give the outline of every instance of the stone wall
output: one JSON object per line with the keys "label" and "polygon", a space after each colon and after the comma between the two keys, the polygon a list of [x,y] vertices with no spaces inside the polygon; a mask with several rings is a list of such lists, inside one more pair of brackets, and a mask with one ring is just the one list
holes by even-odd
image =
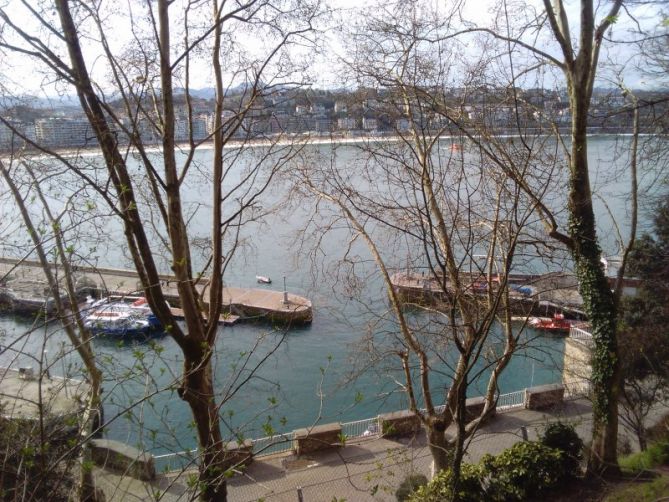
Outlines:
{"label": "stone wall", "polygon": [[154,463],[152,454],[141,451],[133,447],[115,440],[101,439],[95,439],[90,441],[92,453],[92,459],[95,464],[101,467],[114,471],[129,475],[136,478],[147,481],[154,480],[156,475]]}
{"label": "stone wall", "polygon": [[546,409],[561,405],[564,400],[564,393],[565,389],[562,384],[550,384],[526,389],[525,408],[533,410],[539,410]]}
{"label": "stone wall", "polygon": [[565,346],[562,377],[563,383],[570,394],[587,394],[592,373],[591,361],[592,355],[591,344],[584,340],[580,340],[572,338],[567,338],[565,342]]}
{"label": "stone wall", "polygon": [[[467,399],[465,404],[466,412],[466,420],[469,421],[473,419],[478,418],[481,414],[484,408],[485,404],[485,397],[480,396]],[[492,418],[496,414],[496,410],[494,408],[493,410],[487,419]]]}
{"label": "stone wall", "polygon": [[396,437],[411,436],[417,434],[421,428],[420,418],[414,413],[408,410],[404,410],[400,411],[379,415],[379,421],[381,425],[382,437]]}
{"label": "stone wall", "polygon": [[253,444],[251,440],[244,440],[241,444],[235,441],[230,442],[225,446],[224,469],[237,468],[251,464],[253,460]]}
{"label": "stone wall", "polygon": [[295,453],[299,456],[315,451],[343,446],[342,445],[342,428],[340,423],[333,423],[314,426],[314,427],[298,429],[294,431],[294,447]]}

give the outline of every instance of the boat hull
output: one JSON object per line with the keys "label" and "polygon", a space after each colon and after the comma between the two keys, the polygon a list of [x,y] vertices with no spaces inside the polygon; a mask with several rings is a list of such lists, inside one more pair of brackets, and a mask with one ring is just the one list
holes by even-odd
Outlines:
{"label": "boat hull", "polygon": [[145,306],[132,305],[120,302],[106,302],[96,304],[90,308],[91,312],[84,317],[84,325],[93,335],[119,339],[147,339],[164,334],[163,327],[155,315]]}

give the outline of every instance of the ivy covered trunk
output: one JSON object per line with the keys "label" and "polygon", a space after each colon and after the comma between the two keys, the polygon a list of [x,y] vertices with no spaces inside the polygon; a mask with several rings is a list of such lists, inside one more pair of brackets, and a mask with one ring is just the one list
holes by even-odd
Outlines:
{"label": "ivy covered trunk", "polygon": [[571,251],[584,307],[590,321],[594,344],[592,359],[593,421],[593,436],[591,454],[588,463],[588,472],[600,474],[606,472],[613,474],[618,473],[617,458],[618,400],[620,381],[620,368],[617,341],[615,300],[601,263],[601,253],[596,233],[595,220],[588,171],[586,126],[590,97],[586,83],[577,77],[587,74],[576,68],[575,79],[569,81],[569,87],[573,117],[572,125],[571,170],[569,193],[569,235],[572,240]]}

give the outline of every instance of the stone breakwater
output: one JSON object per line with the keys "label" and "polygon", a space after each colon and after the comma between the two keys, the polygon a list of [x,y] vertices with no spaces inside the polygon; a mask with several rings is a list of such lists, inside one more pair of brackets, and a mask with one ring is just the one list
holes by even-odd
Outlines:
{"label": "stone breakwater", "polygon": [[[223,291],[222,309],[225,314],[239,316],[240,320],[262,319],[274,322],[300,324],[309,323],[313,320],[312,304],[310,300],[301,296],[268,289],[225,287]],[[38,262],[5,258],[0,258],[0,311],[20,313],[51,312],[53,308],[53,301],[42,269]],[[137,273],[131,270],[75,266],[75,286],[80,301],[89,295],[94,297],[111,296],[131,296],[141,294],[142,289]],[[175,307],[180,307],[176,278],[171,275],[161,275],[160,279],[162,288],[168,302]],[[196,285],[200,293],[205,293],[210,282],[205,278],[201,278]],[[56,266],[52,265],[54,270],[59,270]]]}

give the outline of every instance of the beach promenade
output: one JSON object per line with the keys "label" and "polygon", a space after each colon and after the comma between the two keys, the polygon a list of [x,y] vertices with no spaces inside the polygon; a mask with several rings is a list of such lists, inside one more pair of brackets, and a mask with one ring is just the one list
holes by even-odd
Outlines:
{"label": "beach promenade", "polygon": [[[262,500],[268,502],[291,502],[376,501],[395,502],[395,490],[408,474],[417,472],[429,475],[431,462],[430,454],[422,434],[413,438],[389,439],[364,439],[349,443],[343,448],[313,454],[298,458],[291,454],[283,454],[257,459],[241,474],[236,475],[228,481],[228,501],[247,502]],[[586,441],[590,439],[592,418],[590,403],[582,398],[565,402],[560,408],[549,411],[516,410],[500,413],[474,435],[468,446],[468,461],[477,462],[484,453],[496,454],[523,439],[523,430],[529,439],[536,439],[548,422],[559,420],[574,424],[579,435]],[[183,501],[192,499],[193,493],[188,487],[188,475],[160,475],[154,483],[146,483],[96,468],[96,482],[104,491],[108,501],[151,500],[157,495],[164,501]],[[627,436],[634,448],[635,442],[630,432],[621,427],[621,436]],[[650,421],[657,420],[666,409],[658,409]]]}

